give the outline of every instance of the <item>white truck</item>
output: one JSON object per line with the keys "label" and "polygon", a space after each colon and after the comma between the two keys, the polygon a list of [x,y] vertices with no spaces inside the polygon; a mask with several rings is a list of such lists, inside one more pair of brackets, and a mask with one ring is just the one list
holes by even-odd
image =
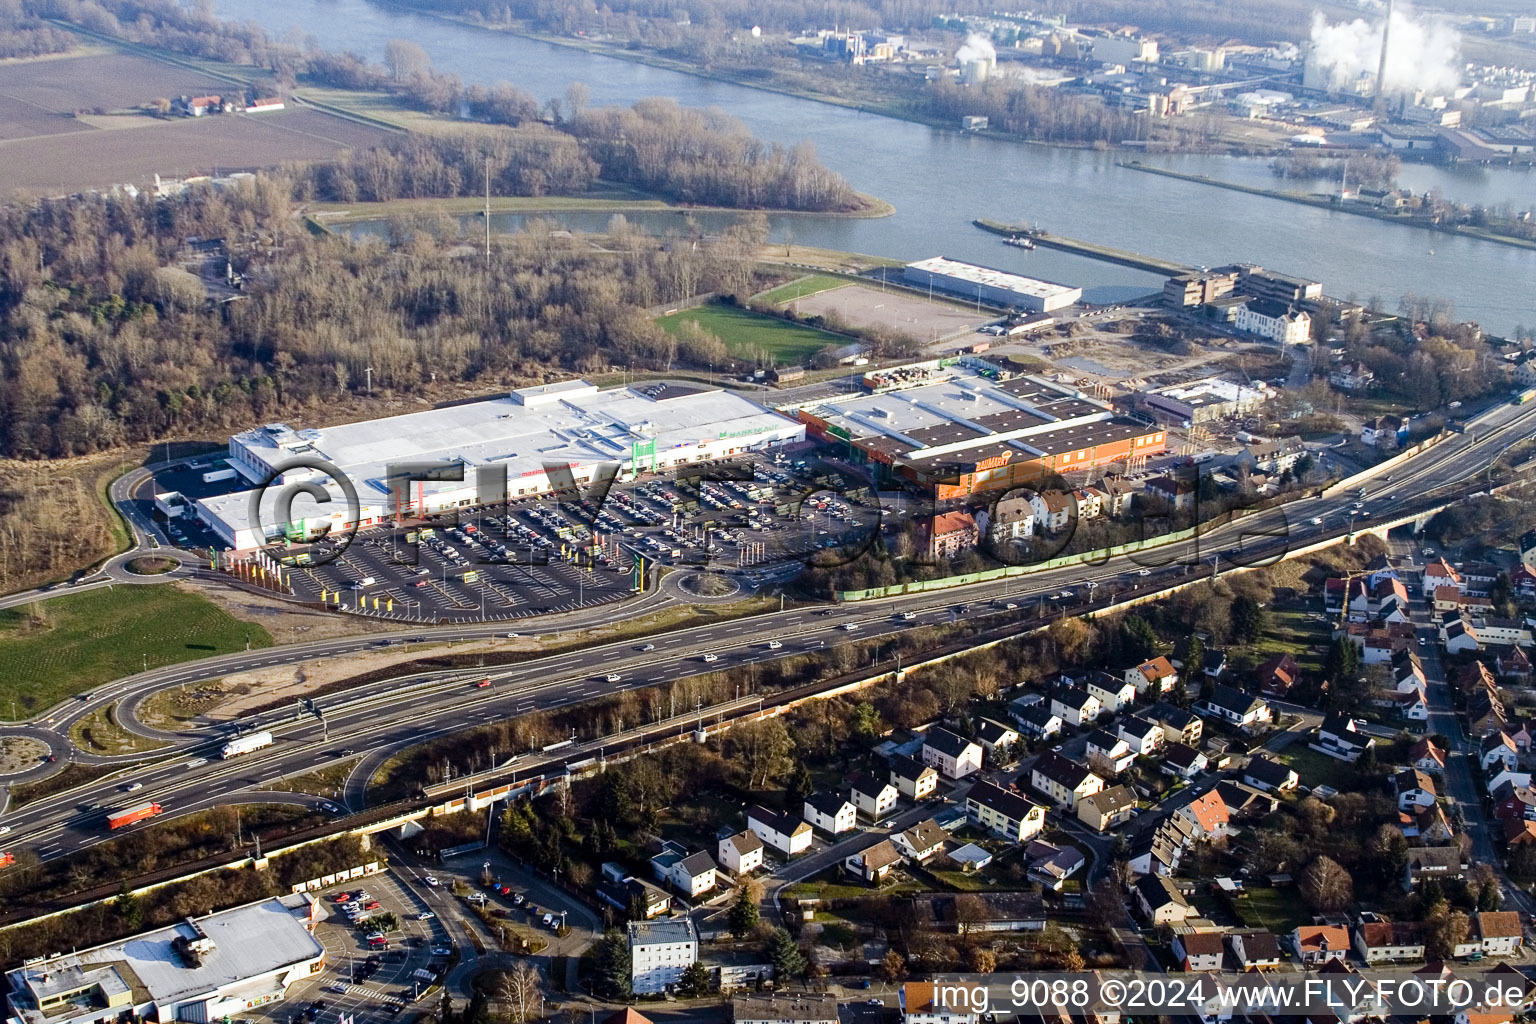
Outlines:
{"label": "white truck", "polygon": [[271,731],[260,732],[238,737],[223,746],[221,753],[222,759],[229,759],[270,746],[274,741]]}

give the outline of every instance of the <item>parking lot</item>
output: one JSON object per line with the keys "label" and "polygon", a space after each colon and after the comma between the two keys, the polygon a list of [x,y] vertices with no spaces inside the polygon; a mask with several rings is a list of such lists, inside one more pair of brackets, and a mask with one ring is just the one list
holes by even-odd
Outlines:
{"label": "parking lot", "polygon": [[[387,871],[316,893],[328,917],[316,925],[315,936],[327,950],[325,971],[291,988],[285,1000],[250,1012],[249,1017],[285,1024],[336,1024],[341,1014],[350,1014],[355,1024],[376,1023],[409,1017],[420,996],[450,968],[454,955],[446,931],[429,904]],[[398,925],[388,931],[369,922],[381,914],[393,915]],[[347,911],[348,907],[366,908],[376,904],[376,908]]]}
{"label": "parking lot", "polygon": [[982,310],[937,295],[931,299],[903,290],[886,290],[859,283],[802,296],[789,304],[801,316],[835,314],[844,322],[857,327],[890,329],[908,335],[926,345],[957,334],[971,332],[996,316],[989,310]]}

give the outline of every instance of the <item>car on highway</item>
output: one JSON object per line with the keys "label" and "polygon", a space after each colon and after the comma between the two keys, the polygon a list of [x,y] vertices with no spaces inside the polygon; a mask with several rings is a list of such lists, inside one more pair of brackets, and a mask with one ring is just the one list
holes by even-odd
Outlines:
{"label": "car on highway", "polygon": [[707,663],[713,663],[719,660],[719,655],[712,653],[707,653],[702,656],[702,660]]}
{"label": "car on highway", "polygon": [[488,688],[493,684],[490,678],[485,678],[474,684],[475,688]]}
{"label": "car on highway", "polygon": [[781,641],[776,640],[772,640],[767,643],[768,649],[779,649],[783,646]]}
{"label": "car on highway", "polygon": [[654,650],[656,645],[653,643],[646,643],[639,646],[637,649],[642,652],[648,652]]}
{"label": "car on highway", "polygon": [[195,758],[185,762],[185,767],[189,769],[204,765],[208,762],[206,758]]}
{"label": "car on highway", "polygon": [[451,947],[444,945],[436,945],[431,948],[431,954],[435,956],[451,956],[453,952]]}
{"label": "car on highway", "polygon": [[134,792],[142,788],[143,784],[139,782],[131,782],[122,787],[125,792]]}
{"label": "car on highway", "polygon": [[617,673],[610,673],[605,676],[605,681],[610,682],[617,682],[621,680],[621,675]]}
{"label": "car on highway", "polygon": [[436,887],[439,885],[439,881],[434,875],[428,875],[423,878],[425,884],[431,887]]}
{"label": "car on highway", "polygon": [[918,613],[911,611],[902,612],[900,618],[905,621],[910,621],[916,619]]}
{"label": "car on highway", "polygon": [[1314,517],[1309,520],[1310,524],[1314,526],[1318,526],[1322,525],[1322,519],[1319,517]]}
{"label": "car on highway", "polygon": [[1141,577],[1145,577],[1150,576],[1151,572],[1149,569],[1143,568],[1138,571],[1137,575]]}
{"label": "car on highway", "polygon": [[12,831],[12,827],[8,825],[0,825],[0,835],[8,834]]}
{"label": "car on highway", "polygon": [[1015,602],[1008,602],[1005,606],[1005,610],[1015,610],[1020,606]]}
{"label": "car on highway", "polygon": [[859,629],[861,626],[857,623],[845,623],[841,628],[845,631],[854,631]]}
{"label": "car on highway", "polygon": [[434,919],[436,915],[430,911],[422,911],[415,916],[418,921],[424,921]]}
{"label": "car on highway", "polygon": [[339,813],[339,807],[333,803],[327,802],[321,802],[320,807],[323,812],[331,814]]}

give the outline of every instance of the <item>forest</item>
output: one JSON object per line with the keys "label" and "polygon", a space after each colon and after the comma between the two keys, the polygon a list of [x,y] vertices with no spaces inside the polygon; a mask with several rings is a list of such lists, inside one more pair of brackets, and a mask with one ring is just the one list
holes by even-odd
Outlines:
{"label": "forest", "polygon": [[[299,172],[299,182],[281,174],[262,176],[235,190],[194,189],[170,200],[91,197],[0,206],[0,453],[21,458],[64,457],[168,435],[225,432],[276,418],[321,419],[337,399],[363,390],[365,367],[371,367],[374,393],[383,398],[420,394],[433,381],[537,382],[554,373],[591,373],[614,367],[669,370],[681,364],[730,364],[720,340],[704,333],[679,339],[663,331],[644,310],[704,292],[750,295],[766,223],[759,215],[708,239],[695,232],[658,240],[633,232],[618,218],[605,251],[543,222],[496,243],[490,260],[407,224],[398,225],[399,247],[310,234],[292,216],[292,193],[319,168]],[[212,302],[203,279],[175,265],[185,238],[226,238],[245,287],[234,301]]]}
{"label": "forest", "polygon": [[75,44],[75,36],[46,23],[31,12],[24,10],[20,0],[0,0],[0,59],[24,58],[66,52]]}

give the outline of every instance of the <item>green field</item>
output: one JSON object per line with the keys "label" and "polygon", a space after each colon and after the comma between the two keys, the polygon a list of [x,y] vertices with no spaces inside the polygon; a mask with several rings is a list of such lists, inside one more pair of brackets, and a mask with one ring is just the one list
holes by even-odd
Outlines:
{"label": "green field", "polygon": [[273,645],[264,627],[234,618],[203,597],[168,584],[124,585],[58,598],[0,612],[0,714],[9,715],[13,699],[19,715],[36,713],[66,698],[117,678],[151,668],[242,650]]}
{"label": "green field", "polygon": [[719,337],[733,357],[753,360],[760,355],[780,366],[801,364],[815,353],[829,346],[847,344],[849,339],[823,331],[755,313],[737,307],[711,304],[662,317],[659,322],[664,329],[674,333],[682,322],[689,321]]}
{"label": "green field", "polygon": [[757,301],[770,305],[781,305],[808,295],[846,286],[852,282],[842,278],[826,275],[813,275],[778,286],[755,297]]}

